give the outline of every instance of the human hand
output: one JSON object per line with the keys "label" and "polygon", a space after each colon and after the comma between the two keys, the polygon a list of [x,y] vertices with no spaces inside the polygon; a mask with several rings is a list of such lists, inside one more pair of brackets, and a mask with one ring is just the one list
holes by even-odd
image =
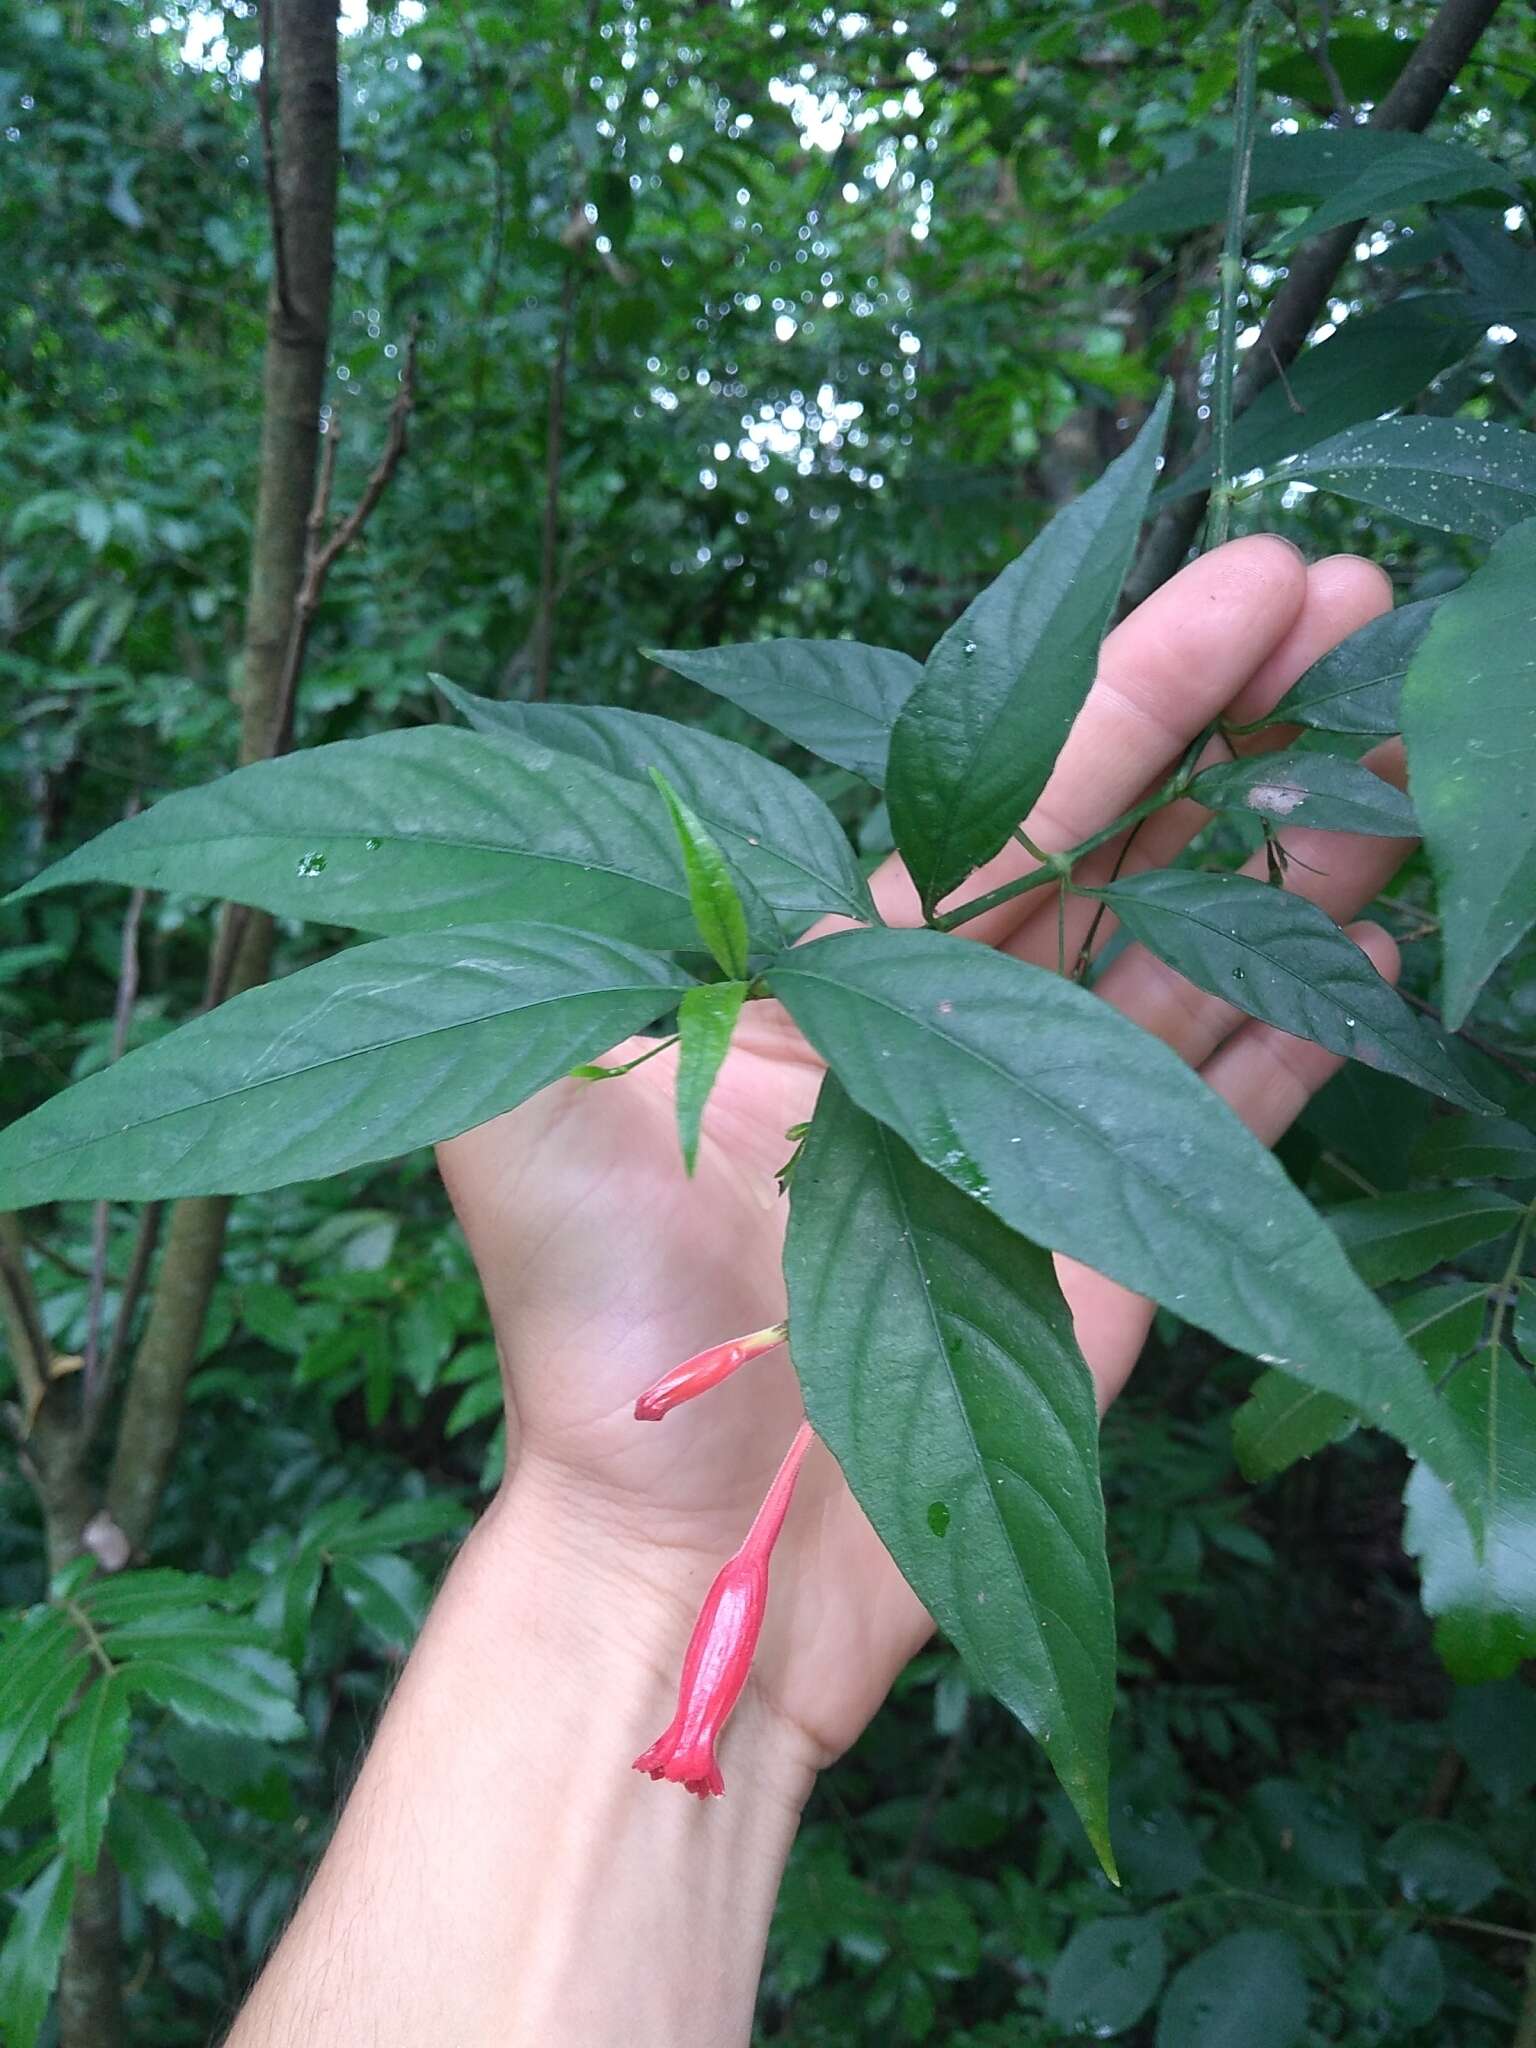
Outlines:
{"label": "human hand", "polygon": [[[442,1169],[484,1281],[508,1379],[509,1499],[553,1556],[589,1559],[597,1582],[618,1589],[620,1625],[635,1625],[638,1600],[657,1618],[637,1630],[650,1645],[681,1644],[701,1593],[742,1536],[801,1417],[793,1370],[780,1352],[656,1428],[633,1421],[634,1398],[645,1385],[700,1347],[776,1321],[785,1309],[780,1263],[785,1212],[773,1178],[791,1148],[785,1132],[811,1115],[822,1065],[776,1003],[748,1006],[709,1102],[696,1177],[683,1176],[674,1118],[675,1054],[662,1054],[615,1082],[569,1081],[441,1149]],[[1340,556],[1308,568],[1286,542],[1261,536],[1233,543],[1185,569],[1106,640],[1097,680],[1025,832],[1048,853],[1084,840],[1157,785],[1214,718],[1252,722],[1324,651],[1391,604],[1385,576],[1361,560]],[[774,1594],[742,1716],[808,1774],[853,1742],[931,1625],[822,1449],[812,1451],[774,1563]],[[1126,948],[1099,981],[1098,993],[1178,1050],[1259,1135],[1272,1143],[1339,1063],[1319,1048],[1256,1023],[1187,983],[1139,947]],[[1297,856],[1289,884],[1343,922],[1378,892],[1407,852],[1405,842],[1291,830],[1281,840]],[[1062,1259],[1057,1267],[1103,1407],[1123,1386],[1148,1331],[1149,1305],[1101,1277]],[[964,935],[1044,967],[1058,962],[1057,892],[1042,887],[967,924]],[[1168,864],[1209,815],[1188,799],[1155,814],[1138,832],[1124,872]],[[876,900],[889,923],[920,923],[914,890],[894,860],[874,878]],[[1013,844],[956,894],[975,897],[1035,865]],[[1066,958],[1075,957],[1095,908],[1079,896],[1065,904]],[[1395,950],[1387,934],[1366,926],[1354,934],[1384,974],[1395,971]],[[1079,880],[1107,879],[1121,848],[1112,841],[1079,865]],[[1401,775],[1395,742],[1367,758],[1382,774]]]}

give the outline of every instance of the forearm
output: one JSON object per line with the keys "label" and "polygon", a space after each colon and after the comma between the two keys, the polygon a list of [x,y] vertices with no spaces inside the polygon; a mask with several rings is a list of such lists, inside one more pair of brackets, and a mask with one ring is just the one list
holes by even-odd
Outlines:
{"label": "forearm", "polygon": [[314,2048],[367,2041],[371,2048],[558,2042],[713,2048],[747,2039],[772,1904],[811,1775],[803,1749],[746,1696],[734,1731],[743,1753],[726,1798],[703,1806],[676,1787],[651,1784],[628,1767],[671,1715],[679,1659],[711,1565],[667,1555],[649,1585],[592,1532],[577,1530],[520,1478],[481,1524],[454,1565],[390,1704],[314,1884],[231,2034],[228,2048]]}

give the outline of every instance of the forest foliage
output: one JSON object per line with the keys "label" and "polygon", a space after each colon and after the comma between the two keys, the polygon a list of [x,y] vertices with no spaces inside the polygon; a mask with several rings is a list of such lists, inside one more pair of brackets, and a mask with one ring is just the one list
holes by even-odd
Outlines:
{"label": "forest foliage", "polygon": [[[318,501],[279,639],[261,655],[263,358],[272,303],[313,322],[320,287],[274,225],[265,167],[274,146],[258,8],[66,2],[0,24],[1,230],[14,273],[0,332],[0,756],[8,790],[0,848],[0,1280],[10,1449],[0,1473],[0,2032],[9,2048],[205,2041],[229,2016],[293,1903],[447,1557],[502,1471],[501,1381],[482,1296],[425,1149],[672,1013],[695,1062],[681,1149],[697,1147],[711,1073],[744,1001],[771,990],[835,1070],[790,1176],[790,1316],[810,1414],[945,1633],[815,1795],[781,1898],[760,2005],[761,2039],[1052,2043],[1536,2042],[1536,1555],[1536,946],[1535,58],[1521,9],[1476,1],[1240,10],[1208,0],[874,10],[448,1],[344,11],[333,287],[311,358],[325,407]],[[952,942],[954,889],[1005,842],[1046,780],[1114,611],[1170,574],[1205,520],[1381,563],[1397,603],[1289,691],[1285,749],[1176,775],[1213,813],[1190,858],[1098,888],[1105,913],[1198,985],[1351,1058],[1268,1162],[1169,1055],[1078,986]],[[968,1414],[924,1409],[938,1374],[902,1305],[925,1294],[1032,1365],[1088,1483],[1047,1516],[989,1520],[940,1490]],[[1404,953],[1398,994],[1284,884],[1282,822],[1425,839],[1373,910]],[[1098,1433],[1047,1261],[1032,1245],[1092,1258],[1162,1304],[1144,1370]],[[324,1059],[354,1046],[326,995],[392,983],[423,972],[456,1051],[429,1068],[397,1032],[336,1114]],[[897,845],[935,926],[790,943],[821,913],[868,918],[867,874]],[[1013,999],[1028,973],[1035,1048],[1073,1065],[1055,1100],[1014,1048],[931,1015]],[[1065,1098],[1087,1070],[1122,1075],[1112,1162]],[[1028,1626],[1031,1573],[1048,1570],[1085,1648],[1065,1660]],[[466,969],[472,963],[581,1018],[519,1031]],[[279,1086],[210,1121],[206,1102],[272,1043],[291,1048]],[[1030,1431],[994,1415],[982,1453],[1053,1485]],[[886,1433],[853,1426],[861,1373],[898,1388]],[[1403,731],[1408,792],[1368,775],[1359,755]],[[1053,1200],[1006,1136],[1049,1133]],[[1000,1591],[984,1624],[960,1605],[961,1560]],[[1193,1160],[1168,1160],[1172,1101]]]}

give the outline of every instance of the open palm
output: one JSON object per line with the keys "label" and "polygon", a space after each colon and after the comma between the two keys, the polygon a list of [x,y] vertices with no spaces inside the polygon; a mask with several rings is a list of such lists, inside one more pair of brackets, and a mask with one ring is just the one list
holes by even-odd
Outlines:
{"label": "open palm", "polygon": [[[507,1374],[510,1463],[556,1514],[572,1516],[689,1611],[745,1530],[802,1412],[792,1369],[778,1352],[657,1427],[632,1420],[637,1391],[694,1350],[780,1319],[785,1305],[780,1263],[785,1212],[774,1178],[815,1103],[822,1065],[775,1003],[750,1005],[708,1105],[696,1176],[683,1176],[674,1117],[675,1054],[659,1055],[620,1080],[560,1083],[523,1107],[441,1148],[441,1165],[485,1284]],[[1198,734],[1224,712],[1238,724],[1262,715],[1314,659],[1391,603],[1384,577],[1362,561],[1341,556],[1307,569],[1288,544],[1257,537],[1231,544],[1186,569],[1108,638],[1097,681],[1025,830],[1048,853],[1087,838],[1157,784]],[[931,1626],[822,1449],[808,1463],[774,1563],[774,1600],[743,1714],[773,1713],[802,1734],[818,1763],[853,1741]],[[1132,946],[1099,978],[1099,992],[1186,1057],[1262,1138],[1274,1140],[1338,1063],[1319,1048],[1250,1021]],[[1109,1281],[1063,1260],[1057,1266],[1104,1406],[1124,1383],[1147,1334],[1148,1305]],[[1404,855],[1405,843],[1305,832],[1285,835],[1296,856],[1292,884],[1342,921],[1377,894]],[[966,926],[967,935],[1039,965],[1055,966],[1060,942],[1055,890],[1039,889]],[[1156,814],[1138,832],[1124,871],[1168,864],[1208,815],[1187,800]],[[909,881],[892,861],[873,880],[877,903],[890,923],[920,922]],[[1012,846],[960,892],[976,895],[1034,865]],[[1068,959],[1084,940],[1093,905],[1069,897],[1064,914]],[[1391,939],[1371,926],[1355,934],[1384,973],[1395,967]],[[1107,876],[1121,850],[1110,843],[1082,865],[1081,880]],[[1370,764],[1392,775],[1396,754],[1384,747]]]}

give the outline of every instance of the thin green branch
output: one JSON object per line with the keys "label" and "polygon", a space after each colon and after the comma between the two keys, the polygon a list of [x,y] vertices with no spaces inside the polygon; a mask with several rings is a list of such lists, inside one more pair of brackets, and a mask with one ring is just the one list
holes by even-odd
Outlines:
{"label": "thin green branch", "polygon": [[58,1603],[84,1638],[93,1657],[106,1677],[113,1677],[120,1667],[111,1658],[87,1611],[74,1599],[66,1597]]}
{"label": "thin green branch", "polygon": [[1212,396],[1214,483],[1211,495],[1206,537],[1207,549],[1225,543],[1230,531],[1233,487],[1232,456],[1238,301],[1244,281],[1244,238],[1252,170],[1259,24],[1266,10],[1266,0],[1258,0],[1247,11],[1240,36],[1234,120],[1234,145],[1220,277],[1217,347]]}
{"label": "thin green branch", "polygon": [[1049,855],[1031,846],[1020,831],[1014,835],[1042,864],[1033,871],[932,919],[933,929],[949,932],[997,907],[1034,890],[1055,883],[1069,884],[1075,863],[1183,795],[1191,783],[1210,733],[1204,731],[1184,754],[1177,769],[1159,789],[1124,812],[1112,822],[1067,850]]}

